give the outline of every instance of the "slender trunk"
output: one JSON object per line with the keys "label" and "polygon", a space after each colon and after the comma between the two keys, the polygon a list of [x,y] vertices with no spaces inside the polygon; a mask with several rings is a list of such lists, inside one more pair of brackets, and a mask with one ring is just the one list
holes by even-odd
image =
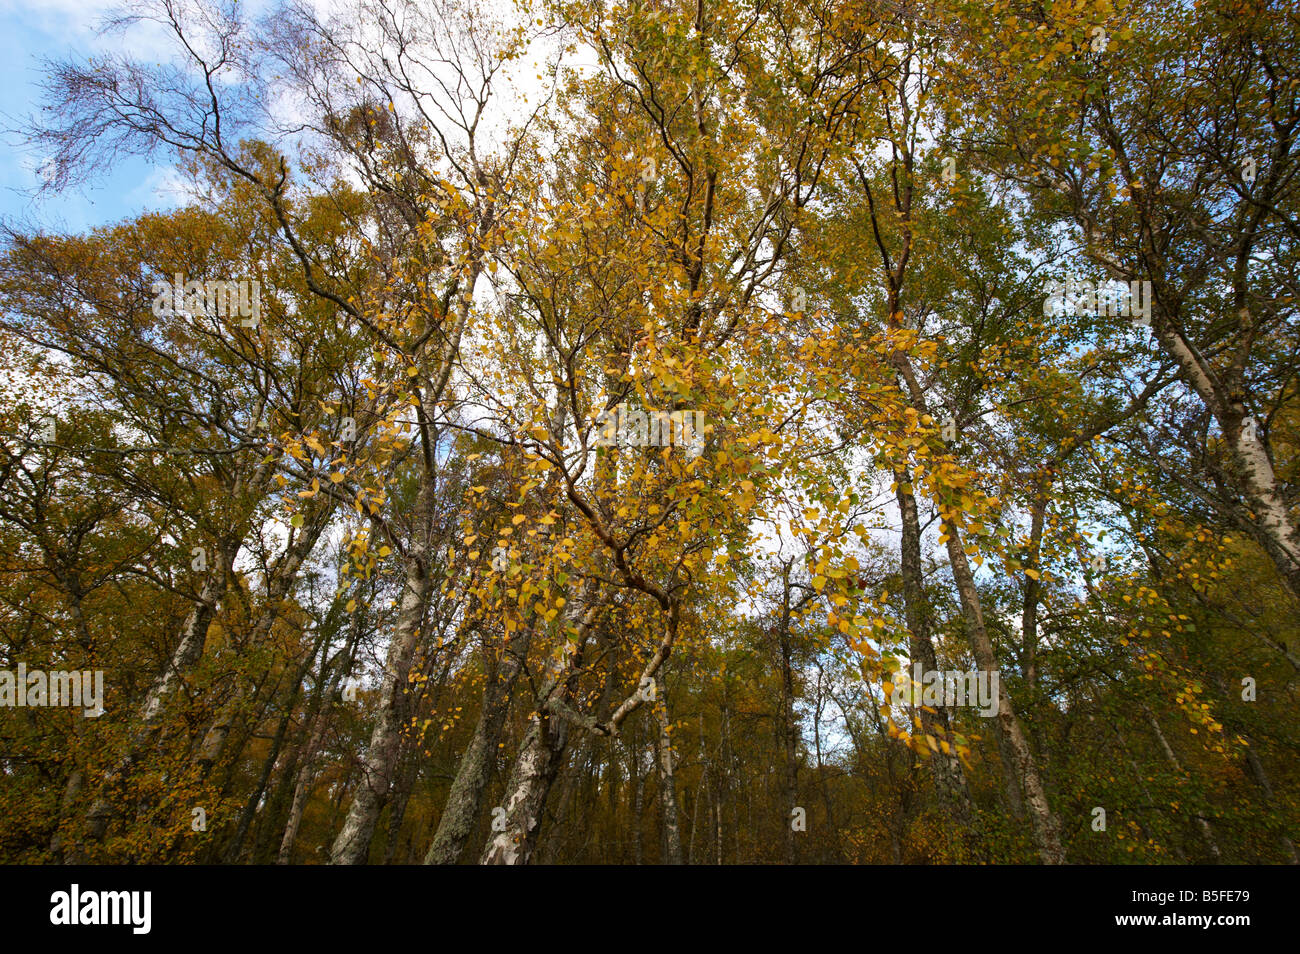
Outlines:
{"label": "slender trunk", "polygon": [[655,676],[657,702],[655,709],[659,726],[659,755],[661,798],[663,810],[666,856],[665,863],[673,865],[683,864],[676,792],[670,721],[663,677],[660,673]]}
{"label": "slender trunk", "polygon": [[265,760],[256,786],[246,802],[235,833],[225,850],[223,860],[227,863],[234,863],[242,852],[244,842],[265,793],[281,751],[306,674],[324,642],[323,634],[307,658],[296,671],[294,683],[277,727],[270,750]]}
{"label": "slender trunk", "polygon": [[[1154,796],[1143,780],[1147,776],[1132,757],[1126,755],[1125,759],[1133,772],[1133,778],[1143,795],[1145,805],[1154,806],[1158,804]],[[1130,753],[1136,751],[1116,722],[1107,719],[1106,723],[1114,734],[1119,743],[1120,751]],[[1170,848],[1179,864],[1185,864],[1187,860],[1178,839],[1171,839]],[[1141,815],[1134,811],[1134,819],[1144,839],[1151,839],[1150,828],[1143,823]],[[1093,721],[1094,716],[1089,715],[1089,722]]]}
{"label": "slender trunk", "polygon": [[606,828],[608,836],[605,840],[607,845],[616,846],[616,852],[611,859],[606,853],[602,852],[602,862],[625,864],[625,845],[622,839],[623,830],[619,822],[619,794],[621,789],[620,764],[618,756],[618,739],[610,739],[607,743],[608,755],[606,759],[607,769],[606,791],[608,796],[607,815],[609,822]]}
{"label": "slender trunk", "polygon": [[[50,847],[51,853],[56,860],[64,856],[64,848],[65,836],[62,821],[67,815],[76,801],[84,785],[85,777],[84,772],[79,768],[74,768],[69,774],[60,802],[60,822],[51,838]],[[66,864],[74,861],[74,857],[63,857]]]}
{"label": "slender trunk", "polygon": [[[970,645],[977,665],[990,679],[997,677],[998,695],[997,724],[999,728],[999,746],[1005,772],[1020,782],[1033,826],[1035,844],[1043,862],[1047,864],[1065,864],[1065,857],[1059,834],[1059,823],[1051,807],[1029,744],[998,667],[995,653],[985,625],[982,603],[964,550],[961,531],[954,524],[946,523],[947,549],[965,620]],[[905,354],[895,356],[895,364],[904,382],[913,405],[918,411],[927,412],[924,393]]]}
{"label": "slender trunk", "polygon": [[[242,811],[234,834],[223,852],[222,860],[228,864],[237,862],[242,850],[246,838],[279,757],[291,715],[290,711],[286,711],[281,717],[269,751],[264,761],[256,786],[248,798]],[[290,702],[296,701],[296,691]]]}
{"label": "slender trunk", "polygon": [[[896,496],[901,515],[901,531],[900,557],[905,613],[909,634],[909,648],[912,659],[920,663],[926,672],[939,671],[933,643],[931,623],[925,591],[921,556],[919,515],[915,497],[910,488],[910,475],[905,469],[898,477]],[[941,741],[938,751],[933,751],[930,761],[939,792],[955,809],[960,824],[965,825],[970,817],[969,794],[962,765],[953,747],[948,709],[938,705],[933,713],[921,706],[920,719],[924,733]]]}
{"label": "slender trunk", "polygon": [[722,819],[721,782],[720,777],[718,784],[713,792],[712,802],[714,827],[715,863],[720,867],[723,863],[723,847],[724,843],[723,836]]}
{"label": "slender trunk", "polygon": [[1065,857],[1059,834],[1059,824],[1047,798],[1037,766],[1004,682],[1001,678],[992,644],[985,626],[981,602],[957,528],[948,525],[948,551],[966,621],[971,648],[977,664],[990,678],[997,677],[998,693],[997,719],[1007,744],[1003,754],[1005,770],[1017,776],[1024,790],[1025,801],[1034,829],[1034,840],[1042,861],[1047,864],[1065,864]]}
{"label": "slender trunk", "polygon": [[389,792],[400,740],[409,676],[419,633],[430,596],[432,576],[430,562],[433,549],[433,526],[436,482],[433,474],[426,472],[422,477],[412,519],[413,533],[406,561],[405,585],[387,654],[380,691],[379,708],[365,756],[361,761],[362,776],[340,831],[331,848],[331,864],[361,864],[366,861],[377,820]]}
{"label": "slender trunk", "polygon": [[1161,346],[1178,364],[1187,382],[1194,388],[1214,417],[1223,433],[1233,475],[1250,511],[1248,523],[1258,541],[1277,567],[1282,580],[1293,596],[1300,600],[1300,531],[1290,518],[1286,501],[1278,485],[1263,433],[1248,433],[1244,423],[1247,416],[1244,393],[1240,381],[1223,381],[1203,357],[1180,332],[1166,321],[1157,320],[1152,327]]}
{"label": "slender trunk", "polygon": [[290,864],[293,848],[301,823],[302,818],[315,776],[314,759],[323,739],[327,717],[323,708],[317,715],[312,727],[295,782],[294,791],[289,813],[277,855],[276,863],[282,865]]}
{"label": "slender trunk", "polygon": [[[572,804],[577,790],[581,787],[587,791],[586,799],[579,796],[580,804],[594,807],[598,799],[599,777],[599,763],[593,736],[588,735],[584,740],[567,774],[555,815],[555,823],[547,839],[542,858],[542,864],[553,864],[563,846],[563,839],[567,837],[575,818],[583,823],[583,832],[586,836],[575,859],[580,862],[584,861],[594,825],[591,819],[592,812],[572,812]],[[599,716],[607,713],[619,690],[619,683],[615,669],[606,671],[605,685],[595,708]]]}
{"label": "slender trunk", "polygon": [[644,796],[645,778],[641,770],[641,758],[642,750],[639,743],[638,734],[634,734],[630,747],[631,763],[631,772],[629,778],[632,794],[632,811],[634,864],[640,867],[644,862]]}
{"label": "slender trunk", "polygon": [[688,862],[693,865],[697,863],[696,843],[701,810],[707,804],[705,797],[708,787],[708,764],[705,745],[703,724],[701,721],[699,744],[700,776],[692,802],[691,823],[691,831],[688,852]]}
{"label": "slender trunk", "polygon": [[816,775],[826,817],[826,824],[830,839],[827,843],[828,849],[833,849],[834,855],[828,858],[829,851],[822,854],[826,860],[837,861],[842,855],[839,831],[827,782],[821,744],[820,728],[825,699],[822,690],[822,669],[818,666],[818,679],[813,726],[813,735]]}
{"label": "slender trunk", "polygon": [[784,597],[778,635],[781,667],[781,740],[783,751],[783,807],[785,812],[784,831],[784,843],[785,863],[793,865],[798,862],[798,849],[795,832],[791,818],[792,812],[798,805],[798,777],[797,748],[798,730],[794,713],[794,695],[791,641],[789,631],[789,588],[787,567],[784,583]]}
{"label": "slender trunk", "polygon": [[506,788],[510,795],[505,806],[505,830],[496,833],[490,838],[481,858],[480,864],[528,864],[533,853],[546,799],[563,759],[569,736],[569,726],[565,720],[542,713],[535,713]]}
{"label": "slender trunk", "polygon": [[[1037,687],[1038,612],[1041,584],[1037,576],[1026,575],[1021,624],[1022,646],[1022,661],[1026,682],[1031,691]],[[1030,551],[1024,565],[1027,570],[1038,571],[1041,554],[1041,543],[1044,527],[1047,502],[1047,477],[1035,496],[1031,512]]]}
{"label": "slender trunk", "polygon": [[327,706],[333,686],[330,670],[332,661],[328,658],[333,635],[325,635],[317,645],[320,665],[304,715],[303,726],[281,772],[273,793],[261,817],[252,855],[253,863],[261,865],[271,863],[273,851],[277,857],[305,763],[311,758],[314,751],[316,728],[321,722],[321,713]]}
{"label": "slender trunk", "polygon": [[[572,816],[571,808],[576,791],[581,787],[586,787],[585,782],[588,775],[587,767],[589,759],[588,750],[590,746],[589,740],[584,740],[571,762],[563,782],[559,799],[554,814],[554,822],[547,835],[543,849],[539,855],[539,862],[545,865],[554,864],[557,858],[561,856]],[[572,858],[580,864],[583,860],[580,854]]]}
{"label": "slender trunk", "polygon": [[494,678],[485,689],[483,703],[473,736],[461,758],[432,842],[424,859],[425,864],[456,864],[460,858],[481,810],[482,796],[491,774],[514,686],[521,671],[530,645],[532,630],[527,628],[514,640],[507,640]]}
{"label": "slender trunk", "polygon": [[402,827],[419,763],[409,755],[410,747],[409,742],[401,747],[397,764],[403,766],[388,803],[389,811],[388,830],[382,864],[391,865],[396,858]]}
{"label": "slender trunk", "polygon": [[567,640],[561,659],[552,663],[523,744],[506,787],[504,830],[492,833],[480,858],[480,864],[527,864],[531,859],[546,799],[565,755],[569,739],[569,725],[567,719],[551,713],[552,695],[562,699],[568,694],[570,678],[580,664],[589,634],[600,610],[599,598],[586,602],[591,590],[584,584],[566,606],[565,621],[570,624],[577,623],[577,637]]}
{"label": "slender trunk", "polygon": [[[1183,776],[1187,774],[1163,732],[1153,711],[1144,704],[1143,708],[1167,761],[1178,775]],[[1217,864],[1222,862],[1221,853],[1208,820],[1198,814],[1195,819],[1196,824],[1213,862]]]}
{"label": "slender trunk", "polygon": [[[1244,736],[1246,743],[1246,759],[1252,775],[1262,791],[1267,802],[1272,802],[1274,797],[1273,789],[1262,764],[1256,753],[1253,742],[1248,736]],[[1300,856],[1287,833],[1283,830],[1279,837],[1281,846],[1289,864],[1300,864]]]}
{"label": "slender trunk", "polygon": [[362,634],[364,615],[354,616],[349,636],[337,665],[332,665],[326,677],[327,683],[322,704],[316,712],[295,780],[293,796],[276,860],[276,864],[289,864],[304,812],[316,776],[315,759],[321,747],[329,720],[330,703],[338,697],[340,684],[345,675],[351,671],[356,646]]}
{"label": "slender trunk", "polygon": [[[300,568],[313,550],[333,510],[332,506],[316,506],[314,515],[273,567],[268,575],[265,607],[254,625],[250,641],[255,646],[265,642],[281,612],[285,600],[297,582]],[[236,690],[223,707],[203,738],[197,758],[202,774],[206,777],[222,753],[244,698],[243,692]]]}
{"label": "slender trunk", "polygon": [[[84,820],[86,841],[99,844],[104,838],[114,813],[110,797],[114,786],[130,769],[140,752],[154,735],[166,701],[185,674],[189,673],[201,658],[209,627],[216,613],[217,606],[227,591],[229,570],[242,541],[227,539],[219,547],[215,565],[205,580],[197,600],[187,615],[181,629],[179,641],[161,672],[157,675],[146,694],[141,710],[139,725],[131,738],[125,753],[105,775]],[[79,856],[81,847],[73,845],[72,850]]]}

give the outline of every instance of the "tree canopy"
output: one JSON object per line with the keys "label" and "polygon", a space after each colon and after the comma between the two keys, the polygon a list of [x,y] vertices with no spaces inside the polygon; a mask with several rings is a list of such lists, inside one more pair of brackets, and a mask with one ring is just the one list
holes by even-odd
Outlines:
{"label": "tree canopy", "polygon": [[[221,0],[139,0],[105,29],[165,35],[171,59],[117,55],[47,64],[44,111],[25,132],[49,160],[48,189],[76,189],[129,152],[174,165],[188,187],[184,204],[77,234],[6,223],[0,257],[0,657],[0,861],[200,863],[1299,863],[1300,516],[1297,264],[1300,247],[1300,20],[1291,4],[1269,0],[631,0],[516,0],[351,0],[329,14],[293,1],[256,16]],[[29,673],[103,674],[102,713],[33,697]]]}

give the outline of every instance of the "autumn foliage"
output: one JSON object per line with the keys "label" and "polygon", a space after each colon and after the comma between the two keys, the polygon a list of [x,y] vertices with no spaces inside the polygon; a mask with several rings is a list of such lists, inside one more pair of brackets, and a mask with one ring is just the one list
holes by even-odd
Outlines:
{"label": "autumn foliage", "polygon": [[[361,0],[332,20],[293,3],[253,21],[234,3],[147,2],[114,29],[161,28],[176,48],[170,64],[121,57],[49,67],[46,113],[27,133],[55,162],[50,188],[75,188],[129,149],[176,166],[192,197],[179,207],[68,235],[8,223],[0,256],[0,670],[103,671],[104,710],[0,704],[0,861],[203,863],[1297,863],[1300,636],[1299,364],[1300,23],[1281,1],[699,0],[480,5],[452,0]],[[256,282],[258,314],[219,314],[197,297],[156,307],[177,275],[190,282]],[[910,694],[914,664],[991,684],[990,711]],[[1118,309],[1099,292],[1120,285],[1145,295]],[[601,421],[616,408],[635,425],[610,436]],[[1068,278],[1074,291],[1056,308],[1045,288]]]}

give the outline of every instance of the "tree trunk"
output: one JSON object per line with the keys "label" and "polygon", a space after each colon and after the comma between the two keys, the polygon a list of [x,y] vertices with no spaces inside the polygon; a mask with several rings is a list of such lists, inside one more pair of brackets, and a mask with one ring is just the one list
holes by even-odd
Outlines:
{"label": "tree trunk", "polygon": [[[141,708],[140,723],[130,740],[123,756],[105,775],[85,818],[86,841],[97,843],[103,840],[114,811],[109,798],[113,786],[125,775],[154,734],[166,700],[184,675],[191,671],[201,657],[209,627],[216,613],[217,606],[227,591],[230,568],[243,540],[228,538],[219,545],[216,558],[217,563],[205,580],[197,601],[190,610],[182,626],[179,640],[165,666],[151,684]],[[81,847],[74,845],[70,848],[78,858]]]}
{"label": "tree trunk", "polygon": [[[1065,864],[1065,857],[1059,834],[1059,824],[1047,798],[1039,771],[997,664],[996,656],[985,625],[982,604],[964,549],[960,530],[952,524],[945,524],[944,529],[947,536],[947,549],[965,620],[969,642],[977,665],[990,679],[997,676],[998,690],[997,724],[999,728],[1000,752],[1007,777],[1018,780],[1023,789],[1034,832],[1034,840],[1042,861],[1047,864]],[[924,393],[905,354],[895,355],[895,363],[914,407],[921,413],[928,413]]]}
{"label": "tree trunk", "polygon": [[[1273,790],[1264,768],[1255,751],[1253,741],[1247,736],[1243,736],[1246,742],[1246,758],[1253,777],[1261,789],[1267,802],[1272,802],[1274,797]],[[1279,837],[1279,841],[1289,864],[1300,864],[1300,856],[1289,836],[1283,831]]]}
{"label": "tree trunk", "polygon": [[673,865],[683,864],[677,799],[675,788],[674,762],[667,701],[662,672],[655,676],[657,702],[655,710],[659,726],[659,755],[661,798],[663,810],[666,856],[665,863]]}
{"label": "tree trunk", "polygon": [[[224,852],[224,861],[229,864],[237,861],[251,825],[270,780],[281,751],[305,677],[318,653],[322,652],[327,640],[323,633],[306,659],[298,668],[290,694],[276,729],[271,748],[264,762],[256,787],[247,800],[239,820],[236,832]],[[292,768],[286,766],[286,771],[293,772]]]}
{"label": "tree trunk", "polygon": [[[284,602],[296,583],[303,562],[310,556],[333,510],[332,505],[319,504],[313,508],[313,513],[305,526],[271,569],[268,576],[265,608],[256,621],[250,639],[252,645],[259,645],[265,641],[279,616]],[[206,777],[222,753],[243,699],[243,693],[236,690],[223,707],[204,737],[197,758],[202,774]]]}
{"label": "tree trunk", "polygon": [[424,859],[425,864],[456,864],[459,860],[480,812],[483,794],[495,763],[498,745],[516,681],[521,671],[530,646],[532,632],[531,628],[521,632],[516,646],[507,641],[493,679],[485,689],[483,703],[473,736],[459,762],[436,833]]}
{"label": "tree trunk", "polygon": [[399,748],[409,675],[419,634],[429,599],[432,578],[430,562],[433,548],[433,526],[436,483],[433,475],[426,472],[422,476],[412,520],[414,530],[406,561],[406,578],[398,614],[386,657],[377,717],[361,767],[362,776],[341,829],[331,848],[331,864],[361,864],[366,861],[375,827],[392,782],[391,776]]}
{"label": "tree trunk", "polygon": [[564,757],[569,739],[568,720],[551,712],[552,696],[562,698],[568,693],[568,681],[579,664],[591,629],[600,610],[598,596],[588,604],[589,587],[585,582],[566,606],[564,620],[570,624],[577,624],[577,636],[566,640],[561,660],[552,661],[528,731],[506,787],[505,829],[491,834],[480,859],[480,864],[527,864],[531,859],[546,799]]}
{"label": "tree trunk", "polygon": [[998,676],[998,704],[997,719],[1007,743],[1007,751],[1003,752],[1004,770],[1018,778],[1024,790],[1026,805],[1034,828],[1034,841],[1044,864],[1065,864],[1065,856],[1059,834],[1059,824],[1047,798],[1037,766],[1004,682],[1000,677],[995,654],[985,626],[981,602],[962,544],[960,532],[953,525],[946,528],[948,536],[947,547],[967,626],[970,643],[977,665],[991,678]]}
{"label": "tree trunk", "polygon": [[[1022,648],[1022,663],[1026,681],[1031,691],[1037,687],[1038,610],[1041,585],[1037,577],[1026,575],[1022,610],[1021,626]],[[1038,570],[1041,557],[1041,541],[1044,528],[1047,503],[1047,488],[1048,478],[1044,478],[1034,499],[1031,512],[1030,549],[1025,565],[1026,570]]]}
{"label": "tree trunk", "polygon": [[793,828],[792,817],[793,810],[798,807],[798,775],[797,752],[798,729],[794,712],[794,694],[791,641],[789,631],[789,569],[787,565],[783,582],[783,602],[778,630],[778,636],[781,670],[781,742],[783,750],[783,780],[782,789],[784,817],[784,859],[786,864],[795,865],[798,860],[797,834]]}
{"label": "tree trunk", "polygon": [[565,720],[542,713],[535,713],[506,788],[510,794],[505,805],[505,829],[491,836],[480,859],[480,864],[527,864],[531,859],[546,799],[560,766],[568,742],[569,728]]}
{"label": "tree trunk", "polygon": [[323,739],[327,718],[326,710],[322,708],[317,714],[306,744],[295,782],[293,796],[275,864],[286,865],[290,863],[293,849],[306,805],[315,778],[314,759]]}
{"label": "tree trunk", "polygon": [[1284,584],[1295,598],[1300,600],[1300,532],[1290,518],[1286,501],[1278,485],[1263,433],[1249,435],[1243,425],[1247,416],[1245,388],[1240,374],[1230,368],[1221,376],[1172,322],[1161,306],[1162,295],[1156,294],[1155,302],[1157,314],[1152,327],[1161,348],[1176,361],[1185,380],[1198,394],[1222,431],[1233,475],[1250,512],[1247,523],[1256,539],[1275,564]]}
{"label": "tree trunk", "polygon": [[[919,515],[915,497],[909,488],[911,475],[905,469],[898,477],[896,496],[900,508],[902,529],[900,549],[905,615],[909,631],[909,648],[912,659],[920,663],[926,672],[938,671],[924,582],[921,556]],[[942,744],[939,751],[933,752],[930,761],[939,792],[956,810],[959,823],[968,824],[970,815],[969,794],[962,765],[954,749],[944,753]],[[922,707],[920,713],[921,727],[926,734],[951,744],[952,738],[948,710],[938,705],[933,713]]]}
{"label": "tree trunk", "polygon": [[[1178,775],[1183,776],[1187,774],[1164,734],[1153,711],[1144,704],[1144,711],[1167,760]],[[1196,824],[1212,860],[1216,864],[1222,863],[1221,853],[1209,822],[1204,817],[1197,815],[1195,819]]]}

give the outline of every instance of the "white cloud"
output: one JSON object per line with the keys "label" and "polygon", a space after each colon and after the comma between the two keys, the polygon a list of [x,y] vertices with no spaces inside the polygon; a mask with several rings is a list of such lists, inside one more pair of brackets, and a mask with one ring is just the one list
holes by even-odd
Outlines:
{"label": "white cloud", "polygon": [[141,183],[124,197],[128,206],[135,208],[173,208],[184,204],[191,198],[186,181],[173,166],[155,166]]}

